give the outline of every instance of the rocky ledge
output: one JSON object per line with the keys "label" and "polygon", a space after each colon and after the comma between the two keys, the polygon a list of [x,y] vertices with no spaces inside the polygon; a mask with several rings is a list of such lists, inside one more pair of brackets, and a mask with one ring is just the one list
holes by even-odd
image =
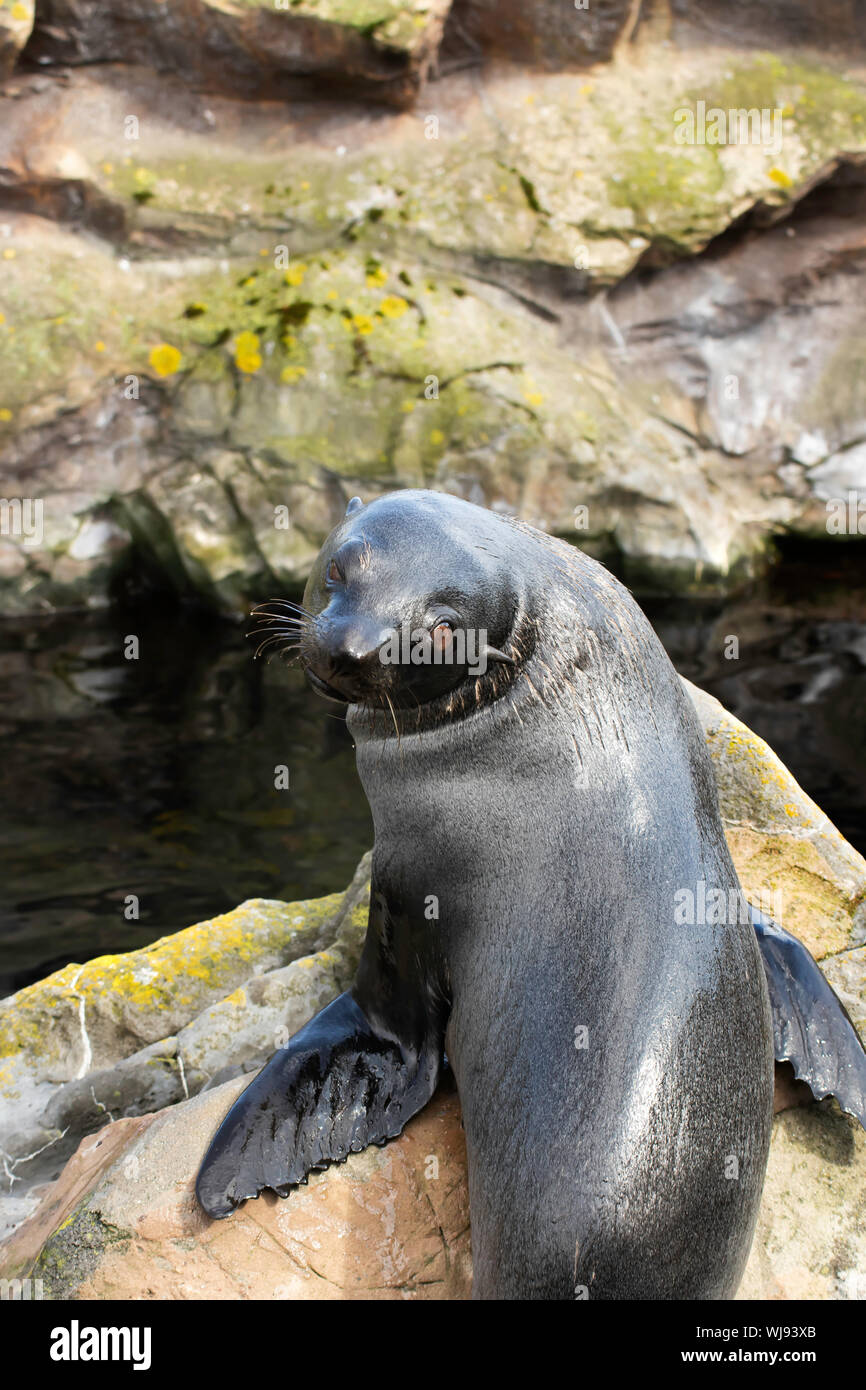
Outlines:
{"label": "rocky ledge", "polygon": [[[41,1279],[45,1296],[57,1298],[465,1298],[471,1289],[468,1199],[459,1099],[448,1081],[399,1139],[317,1175],[283,1202],[267,1194],[222,1223],[208,1222],[195,1203],[192,1184],[207,1141],[245,1077],[352,979],[365,929],[369,884],[369,856],[345,893],[306,903],[253,902],[133,953],[72,965],[0,1003],[0,1084],[5,1132],[0,1209],[8,1236],[0,1247],[0,1275]],[[752,899],[772,904],[786,926],[806,942],[862,1032],[866,1030],[866,864],[803,791],[767,745],[706,694],[689,685],[712,755],[726,832],[744,889]],[[759,1224],[740,1297],[862,1299],[866,1253],[866,1134],[830,1100],[815,1104],[793,1086],[777,1103],[797,1106],[777,1115]]]}
{"label": "rocky ledge", "polygon": [[[300,581],[350,495],[432,485],[521,515],[621,565],[629,580],[680,589],[723,589],[770,562],[777,535],[847,539],[866,533],[863,250],[866,215],[866,89],[863,26],[846,0],[818,12],[803,0],[772,4],[596,0],[583,11],[562,0],[350,0],[293,0],[282,9],[248,0],[41,0],[0,4],[0,229],[0,447],[6,504],[40,503],[40,516],[0,514],[0,613],[104,603],[136,575],[229,612]],[[745,131],[707,132],[710,112],[746,119]]]}

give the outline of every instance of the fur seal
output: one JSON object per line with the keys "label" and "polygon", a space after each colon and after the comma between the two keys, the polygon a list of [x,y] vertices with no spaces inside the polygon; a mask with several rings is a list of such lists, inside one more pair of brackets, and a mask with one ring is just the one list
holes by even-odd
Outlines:
{"label": "fur seal", "polygon": [[[761,951],[749,916],[677,924],[676,896],[701,885],[725,903],[740,889],[721,826],[713,773],[696,713],[650,624],[624,587],[587,555],[527,525],[441,493],[406,491],[350,507],[319,553],[302,604],[267,609],[265,641],[297,641],[310,684],[323,696],[344,703],[375,828],[369,926],[355,982],[276,1053],[231,1108],[208,1149],[197,1182],[198,1200],[209,1215],[220,1218],[267,1187],[284,1196],[311,1171],[395,1136],[434,1093],[446,1051],[457,1081],[467,1139],[475,1297],[517,1299],[720,1298],[734,1295],[748,1254],[764,1180],[773,1104],[774,1028]],[[383,662],[382,652],[394,633],[408,627],[420,640],[419,660]]]}

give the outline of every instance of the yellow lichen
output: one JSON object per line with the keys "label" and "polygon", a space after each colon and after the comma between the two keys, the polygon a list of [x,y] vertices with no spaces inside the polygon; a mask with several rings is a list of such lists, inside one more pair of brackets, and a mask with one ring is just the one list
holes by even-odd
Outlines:
{"label": "yellow lichen", "polygon": [[235,363],[239,370],[247,374],[252,374],[259,370],[262,364],[262,358],[259,351],[260,343],[258,335],[249,331],[238,333],[235,344]]}
{"label": "yellow lichen", "polygon": [[148,360],[151,366],[159,376],[164,377],[174,374],[178,369],[182,360],[182,355],[176,347],[164,343],[155,347],[150,351]]}
{"label": "yellow lichen", "polygon": [[[170,1007],[173,1027],[182,1026],[209,1004],[239,986],[250,973],[254,963],[264,957],[275,959],[296,938],[297,929],[316,932],[336,911],[344,896],[339,893],[291,904],[255,899],[221,916],[193,926],[134,952],[99,957],[82,966],[73,963],[0,1003],[0,1057],[12,1057],[28,1050],[48,1065],[68,1037],[70,1024],[74,1019],[76,1030],[79,1001],[84,999],[88,1013],[92,1008],[158,1037],[163,1035],[159,1016]],[[130,1049],[140,1046],[140,1038],[130,1031]]]}
{"label": "yellow lichen", "polygon": [[407,310],[409,306],[406,300],[399,296],[389,295],[384,298],[379,307],[381,313],[387,318],[396,319],[402,316]]}

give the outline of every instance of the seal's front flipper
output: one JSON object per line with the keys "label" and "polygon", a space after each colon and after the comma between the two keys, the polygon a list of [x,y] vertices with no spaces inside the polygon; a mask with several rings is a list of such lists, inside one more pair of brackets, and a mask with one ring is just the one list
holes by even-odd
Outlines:
{"label": "seal's front flipper", "polygon": [[201,1206],[213,1218],[227,1217],[240,1203],[267,1188],[285,1196],[293,1185],[304,1182],[310,1171],[345,1159],[350,1153],[397,1136],[432,1095],[438,1080],[442,1054],[440,1040],[414,1047],[375,1030],[350,990],[328,1005],[275,1054],[234,1103],[210,1144],[197,1178],[196,1193]]}
{"label": "seal's front flipper", "polygon": [[846,1112],[855,1116],[866,1129],[866,1051],[847,1012],[806,947],[755,908],[750,907],[767,977],[773,1021],[775,1061],[790,1061],[797,1078],[806,1082],[817,1100],[832,1094]]}

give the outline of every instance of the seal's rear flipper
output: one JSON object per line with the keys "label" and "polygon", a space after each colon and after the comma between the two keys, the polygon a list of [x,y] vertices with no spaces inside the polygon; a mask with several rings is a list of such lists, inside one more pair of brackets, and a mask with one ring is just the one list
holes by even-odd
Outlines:
{"label": "seal's rear flipper", "polygon": [[234,1103],[210,1144],[197,1178],[196,1193],[201,1206],[213,1218],[227,1217],[245,1199],[257,1196],[265,1187],[285,1196],[293,1185],[304,1182],[310,1171],[345,1159],[350,1153],[397,1136],[431,1096],[437,1083],[441,1062],[441,1046],[413,1048],[376,1032],[350,990],[328,1005],[275,1054]]}
{"label": "seal's rear flipper", "polygon": [[775,1058],[777,1062],[790,1061],[797,1078],[806,1082],[817,1100],[833,1095],[845,1111],[855,1116],[866,1129],[866,1051],[847,1012],[806,947],[755,908],[750,907],[767,977],[773,1021]]}

